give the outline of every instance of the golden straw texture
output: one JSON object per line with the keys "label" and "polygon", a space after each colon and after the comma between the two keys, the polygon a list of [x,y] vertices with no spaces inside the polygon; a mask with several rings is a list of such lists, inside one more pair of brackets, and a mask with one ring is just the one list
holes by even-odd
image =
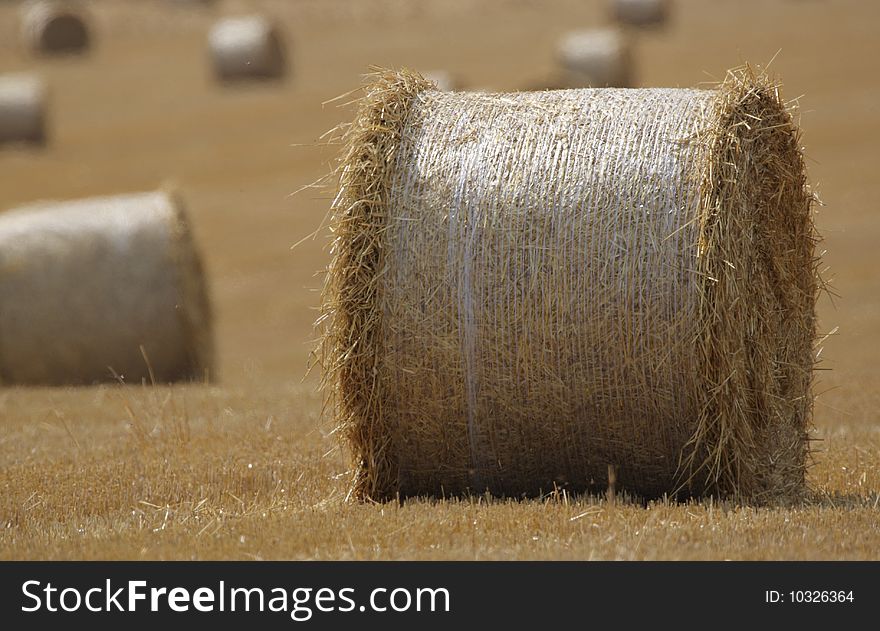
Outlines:
{"label": "golden straw texture", "polygon": [[490,491],[511,496],[533,495],[563,487],[576,492],[604,488],[612,471],[618,487],[640,495],[720,493],[758,500],[795,497],[803,490],[817,287],[813,254],[815,240],[797,130],[772,83],[741,68],[716,90],[652,89],[591,89],[493,95],[439,92],[409,72],[376,75],[347,136],[334,212],[333,258],[325,287],[323,364],[329,401],[356,462],[355,494],[363,498]]}

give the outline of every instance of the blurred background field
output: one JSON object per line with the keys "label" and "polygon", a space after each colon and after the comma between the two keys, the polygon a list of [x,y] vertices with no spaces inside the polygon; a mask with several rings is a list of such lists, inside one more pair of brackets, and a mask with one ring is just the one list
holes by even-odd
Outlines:
{"label": "blurred background field", "polygon": [[[347,462],[321,419],[316,375],[306,376],[322,270],[327,261],[325,230],[311,238],[326,216],[332,190],[304,187],[330,171],[336,148],[321,141],[323,133],[353,116],[353,110],[329,101],[357,87],[369,64],[448,72],[466,89],[509,91],[552,86],[557,80],[555,43],[569,29],[601,26],[609,21],[606,3],[571,0],[263,0],[202,3],[95,0],[83,3],[94,44],[84,57],[34,58],[20,44],[18,2],[0,2],[0,73],[32,72],[45,79],[49,90],[47,145],[0,147],[0,210],[35,201],[150,190],[172,183],[184,198],[204,260],[215,308],[218,379],[213,385],[0,389],[0,558],[876,558],[880,543],[880,274],[880,221],[873,214],[880,205],[876,176],[880,135],[877,23],[880,6],[858,0],[676,0],[666,26],[633,33],[634,86],[690,86],[722,79],[726,70],[745,61],[765,64],[784,81],[784,97],[799,98],[810,180],[824,203],[817,217],[835,294],[820,301],[821,330],[829,332],[817,385],[815,463],[809,478],[816,496],[808,506],[783,509],[738,508],[711,502],[649,505],[557,494],[542,501],[419,501],[381,506],[346,504]],[[218,17],[257,12],[274,17],[288,51],[288,74],[280,81],[224,87],[212,77],[206,34]]]}

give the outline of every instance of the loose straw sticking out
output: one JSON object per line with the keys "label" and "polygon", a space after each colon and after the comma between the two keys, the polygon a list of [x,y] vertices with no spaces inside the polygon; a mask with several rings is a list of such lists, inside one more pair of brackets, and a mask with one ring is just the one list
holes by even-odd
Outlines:
{"label": "loose straw sticking out", "polygon": [[391,436],[382,407],[381,383],[377,376],[382,356],[383,317],[379,292],[379,280],[384,271],[386,211],[393,166],[410,105],[417,94],[432,85],[412,72],[392,73],[378,72],[373,75],[355,121],[347,130],[339,168],[340,184],[333,206],[331,262],[323,291],[323,320],[327,324],[321,350],[324,389],[338,415],[343,437],[357,457],[357,493],[363,497],[375,496],[381,488],[392,493],[396,483],[396,454],[389,442]]}
{"label": "loose straw sticking out", "polygon": [[8,142],[23,142],[41,144],[46,141],[46,110],[47,90],[42,80],[32,75],[1,75],[0,80],[0,144]]}
{"label": "loose straw sticking out", "polygon": [[278,79],[284,75],[286,68],[285,53],[280,33],[268,18],[258,15],[224,18],[212,27],[208,38],[216,76],[220,79],[226,81],[249,79]]}
{"label": "loose straw sticking out", "polygon": [[32,53],[49,55],[66,54],[76,54],[85,52],[90,47],[90,34],[84,17],[74,9],[72,2],[59,3],[52,0],[38,0],[25,4],[22,8],[22,35],[25,45]]}
{"label": "loose straw sticking out", "polygon": [[377,73],[346,136],[333,219],[334,245],[324,296],[322,363],[329,402],[356,462],[355,495],[378,500],[408,495],[483,492],[520,496],[562,487],[574,491],[599,490],[612,469],[619,489],[644,495],[714,493],[751,500],[794,499],[803,491],[817,290],[815,238],[797,131],[773,84],[746,68],[735,70],[718,90],[582,90],[496,95],[439,92],[414,73]]}
{"label": "loose straw sticking out", "polygon": [[156,192],[41,204],[3,212],[0,222],[0,383],[53,385],[82,384],[112,380],[115,373],[131,384],[154,376],[160,382],[203,378],[211,373],[213,361],[211,313],[200,259],[190,234],[182,204],[166,193]]}
{"label": "loose straw sticking out", "polygon": [[809,446],[808,432],[812,411],[813,344],[816,338],[815,306],[819,289],[817,235],[812,219],[813,196],[809,193],[800,142],[800,132],[779,95],[779,86],[747,66],[730,72],[718,90],[703,137],[705,155],[698,167],[700,191],[697,265],[703,279],[700,292],[699,377],[705,391],[686,462],[691,481],[698,484],[703,480],[725,492],[751,496],[795,497],[804,490],[805,464]]}

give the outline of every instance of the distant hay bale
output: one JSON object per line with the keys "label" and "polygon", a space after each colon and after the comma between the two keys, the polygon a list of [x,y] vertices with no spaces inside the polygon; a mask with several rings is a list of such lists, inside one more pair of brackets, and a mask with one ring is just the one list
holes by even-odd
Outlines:
{"label": "distant hay bale", "polygon": [[84,17],[68,2],[58,2],[50,0],[37,0],[39,1],[24,4],[22,10],[22,34],[26,47],[35,54],[74,54],[86,52],[90,45],[90,34]]}
{"label": "distant hay bale", "polygon": [[204,8],[212,6],[216,4],[216,0],[169,0],[172,5],[175,5],[188,8]]}
{"label": "distant hay bale", "polygon": [[564,73],[564,80],[567,87],[630,87],[632,80],[632,56],[629,43],[623,34],[616,30],[608,29],[590,29],[567,33],[560,42],[557,51],[557,56]]}
{"label": "distant hay bale", "polygon": [[23,142],[41,144],[45,142],[46,134],[46,98],[47,91],[42,80],[35,76],[24,74],[20,75],[0,75],[0,144],[11,142]]}
{"label": "distant hay bale", "polygon": [[165,193],[154,192],[33,205],[0,214],[0,383],[58,385],[91,383],[113,379],[112,369],[129,384],[151,379],[150,368],[157,382],[204,378],[212,369],[212,336],[211,313],[199,256],[191,237],[182,205]]}
{"label": "distant hay bale", "polygon": [[268,19],[262,16],[251,16],[227,18],[219,21],[211,30],[209,36],[209,43],[216,76],[225,81],[248,79],[277,79],[284,75],[286,67],[285,54],[280,33]]}
{"label": "distant hay bale", "polygon": [[453,91],[461,89],[460,83],[452,74],[447,71],[439,70],[421,73],[423,77],[430,82],[436,84],[437,88],[442,91]]}
{"label": "distant hay bale", "polygon": [[529,497],[563,487],[571,492],[603,489],[615,471],[617,488],[645,496],[719,494],[757,501],[796,498],[802,493],[808,444],[817,286],[814,230],[798,131],[771,81],[743,67],[716,89],[585,89],[496,95],[440,92],[414,73],[377,73],[347,134],[339,168],[340,188],[333,204],[333,253],[324,290],[320,357],[328,401],[354,459],[356,496],[378,500],[421,494],[491,493]]}
{"label": "distant hay bale", "polygon": [[664,24],[668,18],[670,6],[670,0],[611,0],[611,8],[614,17],[619,23],[636,26],[656,26]]}

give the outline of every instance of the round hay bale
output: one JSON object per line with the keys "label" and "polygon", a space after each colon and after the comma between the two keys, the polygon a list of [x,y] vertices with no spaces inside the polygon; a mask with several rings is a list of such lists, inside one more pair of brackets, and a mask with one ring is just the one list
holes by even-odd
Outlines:
{"label": "round hay bale", "polygon": [[348,132],[339,168],[340,188],[333,204],[334,245],[323,297],[321,362],[329,405],[353,454],[356,496],[379,500],[410,495],[478,492],[527,497],[561,488],[576,492],[602,489],[615,471],[618,489],[645,496],[717,494],[760,500],[796,498],[803,490],[810,413],[817,284],[814,231],[798,132],[773,83],[747,68],[733,71],[718,89],[584,89],[496,95],[440,92],[414,73],[381,73],[374,79]]}
{"label": "round hay bale", "polygon": [[47,90],[42,80],[36,76],[24,74],[20,75],[0,75],[0,144],[10,142],[24,142],[40,144],[45,143],[46,133],[46,110]]}
{"label": "round hay bale", "polygon": [[24,4],[22,10],[22,35],[27,49],[36,54],[56,55],[61,54],[78,54],[87,51],[90,45],[90,34],[84,17],[75,10],[70,3],[62,3],[49,0],[40,0],[35,2]]}
{"label": "round hay bale", "polygon": [[564,73],[564,81],[567,87],[629,87],[632,81],[632,56],[629,43],[621,32],[611,29],[591,29],[567,33],[558,44],[557,56]]}
{"label": "round hay bale", "polygon": [[114,372],[130,384],[144,380],[162,382],[206,378],[212,370],[212,335],[211,314],[200,258],[191,237],[182,205],[166,193],[154,192],[33,205],[0,214],[0,382],[19,384],[86,384],[114,379]]}
{"label": "round hay bale", "polygon": [[611,0],[611,8],[614,19],[623,24],[642,27],[659,26],[666,22],[669,16],[670,0]]}
{"label": "round hay bale", "polygon": [[221,80],[228,81],[247,79],[278,79],[284,75],[286,67],[285,54],[280,33],[267,18],[256,15],[251,16],[227,18],[219,21],[211,30],[209,36],[209,44],[216,76]]}

